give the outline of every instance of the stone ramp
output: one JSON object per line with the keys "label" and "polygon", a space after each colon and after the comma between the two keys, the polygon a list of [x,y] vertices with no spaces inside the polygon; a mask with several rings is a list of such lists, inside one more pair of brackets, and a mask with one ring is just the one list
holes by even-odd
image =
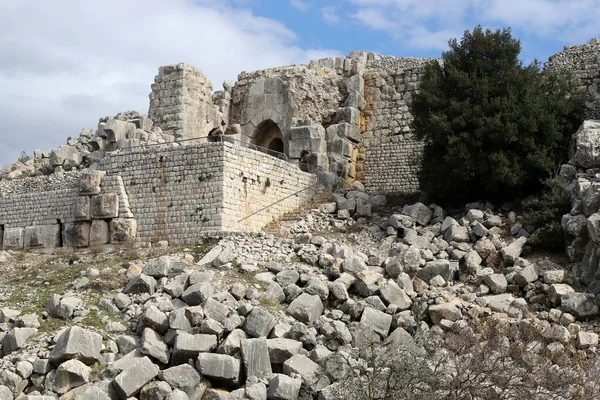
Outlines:
{"label": "stone ramp", "polygon": [[311,201],[292,211],[273,221],[263,228],[263,232],[277,236],[285,236],[286,230],[282,230],[281,228],[292,224],[305,217],[311,209],[315,208],[320,204],[332,201],[331,200],[331,193],[328,191],[321,191],[312,196]]}

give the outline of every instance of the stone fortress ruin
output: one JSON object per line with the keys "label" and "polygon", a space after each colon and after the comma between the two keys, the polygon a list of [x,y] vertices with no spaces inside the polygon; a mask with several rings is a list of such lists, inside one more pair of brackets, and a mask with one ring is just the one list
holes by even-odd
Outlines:
{"label": "stone fortress ruin", "polygon": [[[298,65],[241,73],[236,82],[225,82],[222,90],[213,92],[212,84],[200,70],[187,64],[161,66],[152,86],[148,116],[128,112],[100,119],[97,130],[84,129],[79,137],[69,138],[66,145],[48,153],[37,151],[0,172],[0,249],[31,249],[80,248],[127,243],[151,243],[166,239],[170,244],[196,244],[204,233],[216,231],[259,231],[272,221],[310,201],[321,186],[331,189],[351,187],[371,193],[413,193],[419,191],[418,176],[423,145],[411,134],[408,104],[412,94],[418,87],[425,65],[434,59],[400,58],[358,51],[347,56],[312,61],[307,65]],[[583,89],[588,90],[594,100],[588,105],[588,118],[600,119],[600,41],[593,40],[586,45],[569,47],[550,58],[545,67],[549,71],[571,71]]]}

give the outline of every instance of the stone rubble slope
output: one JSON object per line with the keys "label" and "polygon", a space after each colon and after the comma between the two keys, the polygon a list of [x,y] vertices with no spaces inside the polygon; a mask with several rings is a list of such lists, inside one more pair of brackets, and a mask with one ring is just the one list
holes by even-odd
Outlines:
{"label": "stone rubble slope", "polygon": [[55,174],[60,174],[66,171],[75,171],[87,168],[103,159],[107,152],[112,152],[122,149],[148,144],[169,143],[174,141],[174,135],[162,131],[160,127],[154,125],[151,119],[140,114],[136,111],[126,111],[113,116],[100,118],[97,130],[87,128],[83,129],[78,137],[68,137],[67,143],[49,152],[35,150],[32,156],[23,155],[17,162],[0,169],[0,180],[8,181],[21,178]]}
{"label": "stone rubble slope", "polygon": [[[129,280],[122,289],[103,293],[96,306],[111,316],[103,329],[78,326],[88,306],[81,298],[98,270],[85,270],[66,293],[54,293],[43,311],[25,314],[10,308],[0,308],[0,339],[3,357],[0,361],[0,399],[264,399],[333,398],[343,370],[338,358],[360,363],[360,355],[349,356],[371,342],[395,346],[410,342],[418,333],[437,338],[494,317],[520,327],[534,327],[548,342],[548,350],[575,348],[592,356],[598,345],[596,318],[599,312],[594,295],[579,291],[572,274],[548,259],[530,260],[521,257],[528,251],[526,233],[514,213],[494,213],[490,204],[472,203],[460,215],[449,215],[439,206],[416,203],[385,212],[385,196],[370,196],[358,190],[334,195],[331,203],[323,204],[289,228],[294,239],[277,238],[263,234],[227,235],[199,259],[188,253],[148,259],[143,264],[133,263],[123,272]],[[57,318],[65,321],[65,326],[57,332],[39,334],[40,319]],[[17,253],[1,252],[0,259],[11,260]]]}

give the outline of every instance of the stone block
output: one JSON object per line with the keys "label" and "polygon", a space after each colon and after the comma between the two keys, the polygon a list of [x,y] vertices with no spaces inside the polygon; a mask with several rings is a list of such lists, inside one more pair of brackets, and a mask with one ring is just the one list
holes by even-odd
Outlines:
{"label": "stone block", "polygon": [[228,386],[237,386],[241,383],[242,373],[241,364],[240,360],[228,355],[203,353],[198,355],[196,365],[199,372],[204,376]]}
{"label": "stone block", "polygon": [[266,338],[262,337],[262,338],[243,340],[241,342],[241,352],[246,373],[246,377],[254,376],[260,379],[265,378],[270,378],[272,374],[270,356]]}
{"label": "stone block", "polygon": [[356,143],[360,142],[360,133],[357,126],[349,123],[341,123],[332,125],[327,128],[327,137],[333,137],[346,138],[351,142]]}
{"label": "stone block", "polygon": [[334,138],[331,144],[331,154],[336,155],[342,157],[351,157],[353,150],[353,146],[351,142],[345,139],[341,138]]}
{"label": "stone block", "polygon": [[276,320],[274,316],[269,313],[261,308],[255,307],[246,318],[244,326],[244,329],[247,334],[252,337],[264,337],[268,336],[270,332],[276,324]]}
{"label": "stone block", "polygon": [[90,196],[80,196],[75,199],[74,204],[74,216],[75,220],[80,221],[86,221],[91,219],[90,204]]}
{"label": "stone block", "polygon": [[81,156],[75,147],[64,145],[52,151],[50,155],[50,162],[52,166],[62,166],[68,160],[71,162],[76,163],[79,159],[79,164],[81,161]]}
{"label": "stone block", "polygon": [[304,152],[315,153],[327,153],[327,142],[321,138],[316,139],[306,139],[290,140],[288,143],[288,156],[291,158],[300,159]]}
{"label": "stone block", "polygon": [[119,215],[119,198],[118,194],[114,193],[106,193],[108,194],[103,194],[92,196],[91,205],[91,214],[92,218],[96,219],[117,218]]}
{"label": "stone block", "polygon": [[3,236],[3,249],[23,249],[24,243],[24,228],[5,228]]}
{"label": "stone block", "polygon": [[306,323],[311,323],[319,319],[323,311],[323,303],[318,295],[310,295],[305,292],[292,301],[287,310],[287,313],[299,321]]}
{"label": "stone block", "polygon": [[89,240],[90,228],[91,224],[88,222],[76,222],[72,223],[68,223],[64,225],[63,238],[63,245],[66,247],[88,247],[90,242]]}
{"label": "stone block", "polygon": [[110,118],[103,127],[103,130],[109,143],[113,143],[133,136],[136,129],[136,125],[132,123],[115,119],[114,118]]}
{"label": "stone block", "polygon": [[60,246],[60,225],[41,225],[35,226],[26,227],[24,233],[24,249],[38,248],[53,249]]}
{"label": "stone block", "polygon": [[295,379],[285,375],[281,374],[277,374],[274,379],[270,381],[267,394],[269,399],[276,400],[297,400],[301,387],[302,383],[302,379]]}
{"label": "stone block", "polygon": [[130,243],[134,242],[137,235],[137,222],[135,219],[121,218],[115,218],[111,220],[110,225],[111,243],[115,244],[122,243]]}
{"label": "stone block", "polygon": [[289,139],[292,141],[298,140],[315,139],[324,139],[326,132],[323,126],[319,124],[313,124],[311,125],[295,127],[290,128],[289,133]]}
{"label": "stone block", "polygon": [[189,359],[196,359],[200,353],[205,353],[210,352],[217,347],[217,338],[215,335],[201,334],[190,334],[183,332],[178,332],[176,336],[172,351],[171,361],[172,365],[178,365],[187,363]]}
{"label": "stone block", "polygon": [[79,184],[79,191],[80,195],[94,195],[99,194],[101,190],[100,187],[102,180],[102,178],[106,175],[106,171],[87,171],[81,178]]}
{"label": "stone block", "polygon": [[54,348],[53,348],[49,358],[51,363],[58,365],[69,359],[76,358],[88,365],[90,365],[101,360],[100,352],[102,349],[102,336],[94,332],[85,330],[77,326],[72,326],[62,333],[59,337]]}
{"label": "stone block", "polygon": [[123,371],[112,380],[112,385],[120,399],[125,399],[134,395],[145,385],[157,376],[159,372],[159,367],[152,362],[148,357],[142,357],[144,358],[135,359],[128,368]]}
{"label": "stone block", "polygon": [[103,220],[94,220],[91,222],[89,238],[90,236],[90,246],[99,246],[110,243],[110,234],[109,223]]}

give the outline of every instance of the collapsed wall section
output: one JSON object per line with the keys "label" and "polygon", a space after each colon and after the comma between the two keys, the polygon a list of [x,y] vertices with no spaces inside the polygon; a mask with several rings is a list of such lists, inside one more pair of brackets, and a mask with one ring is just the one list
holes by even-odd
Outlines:
{"label": "collapsed wall section", "polygon": [[154,146],[128,153],[119,154],[106,159],[101,168],[105,170],[109,176],[119,176],[122,181],[123,189],[127,194],[127,199],[132,214],[137,219],[137,240],[141,242],[155,242],[161,240],[168,240],[170,244],[197,244],[201,232],[221,230],[222,220],[224,150],[222,143],[205,143],[200,145],[176,147]]}
{"label": "collapsed wall section", "polygon": [[309,203],[317,190],[317,180],[315,175],[301,171],[295,166],[284,161],[247,148],[224,143],[225,157],[223,183],[224,192],[223,217],[222,230],[227,231],[259,231],[272,221],[296,209],[303,204]]}
{"label": "collapsed wall section", "polygon": [[588,44],[573,46],[566,46],[563,51],[550,57],[544,67],[545,71],[557,73],[572,73],[578,86],[587,93],[590,97],[586,107],[586,119],[600,119],[600,39],[592,39]]}
{"label": "collapsed wall section", "polygon": [[423,148],[423,143],[414,137],[410,128],[412,117],[409,111],[409,105],[412,94],[418,89],[426,64],[436,59],[383,57],[370,53],[364,73],[366,106],[362,116],[362,140],[359,149],[359,158],[363,163],[359,171],[359,177],[363,182],[367,191],[375,193],[413,193],[419,190],[418,174],[420,170]]}

